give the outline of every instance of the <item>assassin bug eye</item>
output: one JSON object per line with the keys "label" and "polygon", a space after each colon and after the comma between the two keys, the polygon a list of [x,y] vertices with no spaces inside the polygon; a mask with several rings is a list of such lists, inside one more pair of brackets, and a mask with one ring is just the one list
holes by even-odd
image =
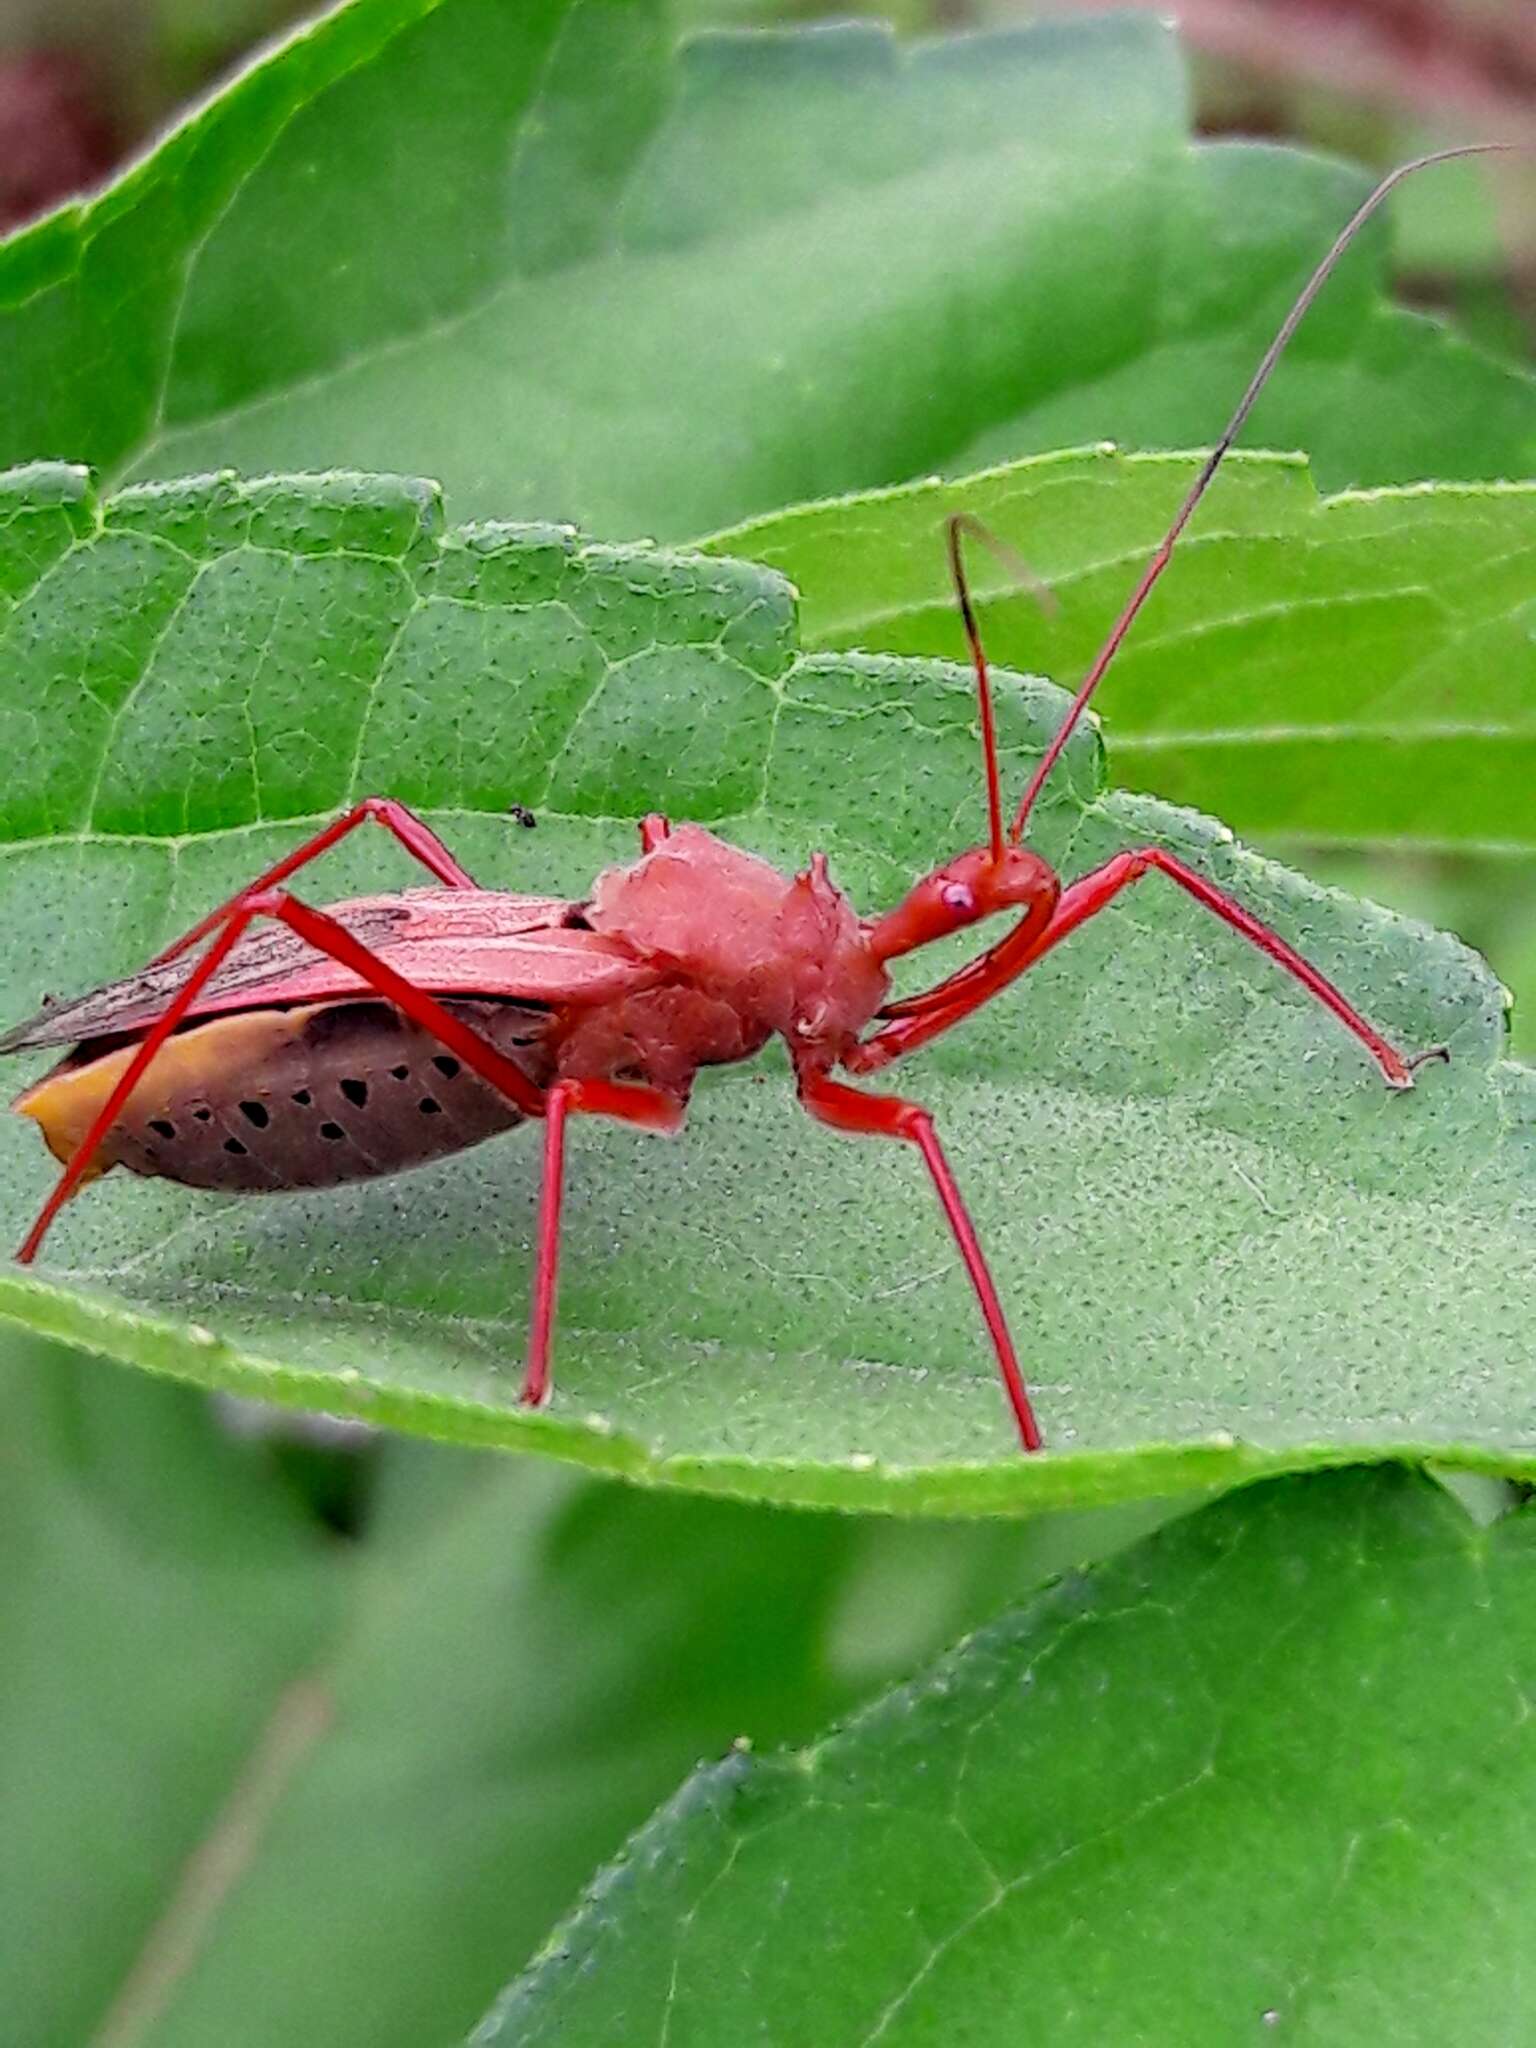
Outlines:
{"label": "assassin bug eye", "polygon": [[969,912],[977,908],[974,893],[968,885],[960,882],[950,882],[944,886],[941,892],[941,900],[947,908],[959,912]]}

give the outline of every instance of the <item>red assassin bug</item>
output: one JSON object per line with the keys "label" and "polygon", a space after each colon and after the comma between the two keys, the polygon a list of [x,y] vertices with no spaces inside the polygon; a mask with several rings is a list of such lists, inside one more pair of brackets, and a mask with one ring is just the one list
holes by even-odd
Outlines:
{"label": "red assassin bug", "polygon": [[[1146,873],[1161,871],[1296,978],[1364,1044],[1392,1088],[1410,1088],[1416,1067],[1445,1048],[1406,1059],[1282,939],[1192,868],[1155,846],[1124,852],[1068,885],[1020,841],[1041,788],[1289,339],[1347,246],[1401,178],[1429,164],[1501,145],[1442,150],[1394,171],[1359,208],[1300,294],[1093,663],[1004,831],[989,673],[962,563],[963,515],[949,521],[950,562],[977,682],[989,836],[926,876],[888,913],[863,921],[831,881],[822,854],[793,880],[699,827],[646,817],[638,862],[604,871],[583,903],[481,890],[424,822],[389,797],[362,801],[257,878],[134,976],[41,1012],[0,1039],[0,1053],[59,1043],[74,1048],[14,1105],[37,1121],[64,1170],[16,1256],[31,1263],[64,1203],[83,1182],[115,1165],[200,1186],[240,1190],[340,1184],[456,1151],[526,1118],[544,1119],[544,1178],[523,1400],[536,1405],[548,1395],[567,1116],[596,1113],[660,1133],[678,1131],[698,1068],[755,1054],[775,1032],[787,1041],[802,1106],[835,1131],[907,1140],[920,1150],[980,1304],[1024,1448],[1042,1444],[995,1286],[928,1111],[907,1099],[863,1093],[833,1074],[871,1075],[959,1024]],[[367,818],[383,824],[440,885],[314,909],[282,885]],[[1007,909],[1023,913],[1005,937],[925,993],[889,1001],[887,962]],[[204,938],[211,943],[189,972],[183,957]]]}

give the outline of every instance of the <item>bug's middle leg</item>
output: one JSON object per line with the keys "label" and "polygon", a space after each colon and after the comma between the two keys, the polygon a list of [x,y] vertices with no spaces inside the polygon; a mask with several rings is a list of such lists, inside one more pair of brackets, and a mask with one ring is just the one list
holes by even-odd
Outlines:
{"label": "bug's middle leg", "polygon": [[661,1134],[674,1134],[681,1128],[686,1106],[675,1097],[653,1086],[567,1078],[551,1084],[544,1101],[545,1130],[544,1163],[536,1269],[522,1402],[530,1406],[542,1405],[549,1393],[551,1343],[558,1276],[564,1173],[564,1140],[566,1117],[572,1112],[601,1115]]}
{"label": "bug's middle leg", "polygon": [[930,1112],[916,1103],[897,1097],[866,1094],[821,1074],[802,1071],[799,1077],[800,1102],[813,1117],[833,1129],[852,1135],[883,1136],[907,1140],[919,1149],[959,1249],[991,1337],[1007,1395],[1026,1452],[1040,1450],[1043,1441],[1026,1388],[1004,1312],[971,1219],[938,1138]]}

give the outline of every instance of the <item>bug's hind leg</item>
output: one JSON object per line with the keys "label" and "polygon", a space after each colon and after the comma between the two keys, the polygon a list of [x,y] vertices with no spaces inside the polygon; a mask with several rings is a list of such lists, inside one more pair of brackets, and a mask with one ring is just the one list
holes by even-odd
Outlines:
{"label": "bug's hind leg", "polygon": [[991,1337],[1004,1386],[1026,1452],[1041,1450],[1043,1441],[1022,1376],[1004,1312],[972,1222],[938,1138],[930,1113],[919,1105],[898,1097],[869,1095],[820,1074],[802,1071],[799,1078],[800,1100],[817,1121],[847,1134],[892,1137],[914,1143],[921,1153],[958,1246]]}
{"label": "bug's hind leg", "polygon": [[564,1137],[566,1117],[572,1112],[602,1115],[668,1136],[680,1129],[686,1109],[676,1097],[653,1087],[593,1080],[569,1079],[555,1082],[546,1093],[544,1167],[536,1270],[522,1403],[532,1406],[542,1405],[549,1393],[551,1340],[557,1287],[564,1171]]}
{"label": "bug's hind leg", "polygon": [[197,995],[258,916],[282,921],[304,939],[358,974],[366,985],[431,1034],[528,1117],[543,1115],[545,1094],[510,1058],[363,944],[337,920],[280,890],[250,890],[226,912],[224,925],[166,1009],[149,1030],[81,1140],[16,1255],[20,1264],[33,1261],[60,1209],[88,1175],[103,1141],[164,1043],[185,1018]]}
{"label": "bug's hind leg", "polygon": [[268,869],[221,906],[200,920],[192,929],[155,956],[155,964],[179,956],[209,934],[246,899],[257,893],[277,887],[370,819],[384,827],[402,847],[448,888],[477,888],[477,884],[432,830],[403,803],[388,797],[374,796],[365,798]]}

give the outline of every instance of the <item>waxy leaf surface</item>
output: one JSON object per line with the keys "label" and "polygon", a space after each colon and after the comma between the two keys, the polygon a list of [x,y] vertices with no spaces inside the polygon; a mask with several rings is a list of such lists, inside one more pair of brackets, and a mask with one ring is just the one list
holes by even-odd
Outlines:
{"label": "waxy leaf surface", "polygon": [[697,1776],[596,1883],[583,1910],[472,2037],[473,2048],[772,2041],[780,2048],[1012,2048],[1021,2040],[1068,2043],[1399,2042],[1410,2048],[1473,2048],[1520,2033],[1536,1872],[1525,1816],[1536,1790],[1536,1518],[1527,1510],[1483,1529],[1424,1476],[1388,1470],[1322,1475],[1240,1491],[970,1638],[938,1668],[808,1751],[732,1757]]}
{"label": "waxy leaf surface", "polygon": [[[1532,1077],[1501,1059],[1503,995],[1483,965],[1457,943],[1245,855],[1217,825],[1140,797],[1099,795],[1099,744],[1085,729],[1038,820],[1037,842],[1072,875],[1138,841],[1172,846],[1293,939],[1408,1048],[1448,1042],[1455,1058],[1399,1097],[1333,1021],[1253,950],[1161,880],[1147,881],[964,1030],[898,1071],[899,1085],[934,1108],[999,1277],[1053,1448],[1045,1460],[1019,1456],[970,1296],[917,1161],[902,1147],[839,1139],[800,1116],[778,1056],[704,1076],[681,1142],[585,1124],[573,1136],[556,1401],[540,1415],[516,1403],[539,1175],[537,1135],[525,1131],[420,1173],[323,1194],[223,1200],[115,1174],[70,1207],[36,1269],[0,1273],[0,1315],[148,1367],[452,1437],[532,1446],[608,1468],[774,1498],[960,1511],[1156,1494],[1252,1472],[1418,1448],[1511,1470],[1535,1469]],[[74,471],[13,478],[5,521],[0,889],[7,1019],[135,964],[359,793],[388,790],[424,810],[483,882],[581,895],[602,865],[634,855],[634,818],[660,806],[791,866],[820,846],[862,910],[892,903],[918,870],[974,839],[982,820],[971,679],[965,669],[912,659],[799,655],[789,588],[768,570],[696,556],[582,546],[556,529],[444,529],[427,488],[385,479],[206,480],[94,502]],[[32,1125],[0,1121],[2,1227],[17,1242],[53,1173]],[[305,878],[310,901],[420,880],[398,851],[370,832]],[[1059,691],[1003,679],[1006,780],[1016,789],[1061,712]],[[534,833],[505,814],[532,804]]]}
{"label": "waxy leaf surface", "polygon": [[[874,26],[705,37],[679,48],[651,0],[350,0],[259,59],[101,197],[67,209],[0,248],[0,461],[87,460],[112,481],[232,464],[245,470],[365,467],[438,477],[459,516],[567,518],[613,538],[687,535],[788,502],[1109,436],[1130,445],[1189,447],[1213,438],[1289,297],[1366,189],[1360,171],[1274,147],[1191,144],[1186,78],[1169,30],[1134,14],[901,46]],[[1255,444],[1308,448],[1328,485],[1520,474],[1536,460],[1536,382],[1382,300],[1382,238],[1355,252],[1252,423]]]}

